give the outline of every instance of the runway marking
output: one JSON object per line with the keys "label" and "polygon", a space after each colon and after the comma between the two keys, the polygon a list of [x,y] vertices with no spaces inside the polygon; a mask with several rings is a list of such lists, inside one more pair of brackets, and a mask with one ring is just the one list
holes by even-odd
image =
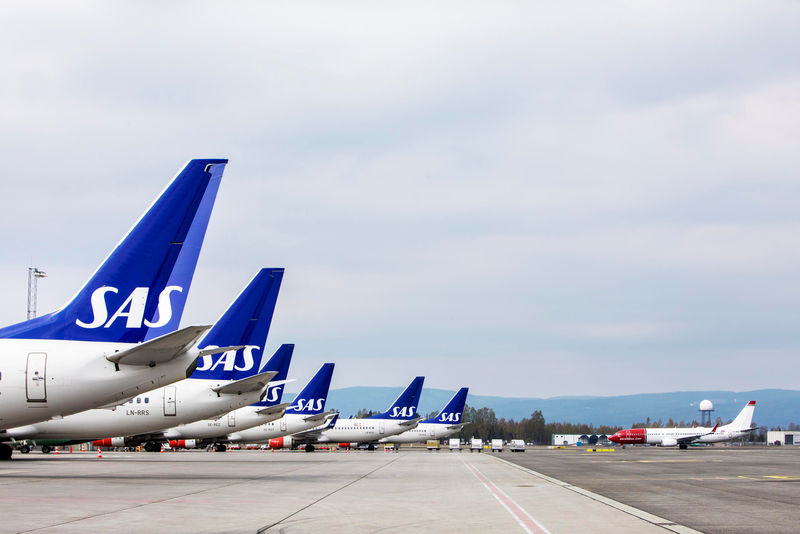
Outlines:
{"label": "runway marking", "polygon": [[523,508],[492,482],[475,467],[464,460],[464,464],[473,474],[514,518],[527,533],[532,534],[551,534]]}
{"label": "runway marking", "polygon": [[626,513],[642,520],[670,531],[682,534],[703,534],[691,528],[660,517],[650,513],[614,500],[593,492],[546,475],[496,456],[492,455],[491,458],[544,480],[561,487],[572,491]]}

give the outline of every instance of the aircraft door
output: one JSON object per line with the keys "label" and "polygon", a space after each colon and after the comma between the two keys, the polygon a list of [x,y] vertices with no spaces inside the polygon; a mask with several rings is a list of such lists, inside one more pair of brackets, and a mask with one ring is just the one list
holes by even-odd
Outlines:
{"label": "aircraft door", "polygon": [[379,434],[383,435],[385,432],[384,422],[380,422],[379,425]]}
{"label": "aircraft door", "polygon": [[282,417],[280,420],[280,430],[283,432],[287,431],[287,422],[285,417]]}
{"label": "aircraft door", "polygon": [[164,389],[164,416],[176,416],[176,386],[166,386]]}
{"label": "aircraft door", "polygon": [[230,412],[228,415],[228,425],[229,427],[233,427],[236,425],[235,418],[235,412]]}
{"label": "aircraft door", "polygon": [[26,372],[26,393],[28,402],[47,402],[46,391],[46,361],[47,357],[46,353],[28,353]]}
{"label": "aircraft door", "polygon": [[436,438],[436,429],[434,425],[430,425],[430,437],[434,439]]}

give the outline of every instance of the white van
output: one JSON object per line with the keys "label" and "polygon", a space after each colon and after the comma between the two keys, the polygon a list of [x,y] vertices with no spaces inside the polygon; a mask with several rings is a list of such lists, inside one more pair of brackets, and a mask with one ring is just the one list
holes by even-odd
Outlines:
{"label": "white van", "polygon": [[460,439],[458,438],[450,438],[448,443],[449,445],[449,450],[452,451],[456,450],[461,451],[461,446]]}
{"label": "white van", "polygon": [[525,452],[525,444],[524,440],[518,439],[514,439],[509,442],[509,450],[512,452]]}
{"label": "white van", "polygon": [[503,440],[501,439],[492,439],[491,442],[491,451],[494,452],[502,452],[503,450]]}
{"label": "white van", "polygon": [[470,451],[471,452],[475,451],[480,452],[482,451],[483,447],[483,443],[481,439],[479,438],[474,438],[474,436],[471,440]]}

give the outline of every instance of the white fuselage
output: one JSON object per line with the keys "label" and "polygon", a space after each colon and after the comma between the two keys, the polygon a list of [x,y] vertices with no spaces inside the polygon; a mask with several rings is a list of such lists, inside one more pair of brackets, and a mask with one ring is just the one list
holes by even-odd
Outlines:
{"label": "white fuselage", "polygon": [[7,436],[16,439],[42,439],[91,440],[121,436],[132,436],[160,431],[183,423],[212,418],[258,401],[262,391],[258,390],[237,394],[218,394],[210,389],[230,382],[224,381],[189,378],[168,386],[140,395],[115,408],[89,410],[65,417],[7,430]]}
{"label": "white fuselage", "polygon": [[166,439],[184,439],[207,440],[217,438],[227,438],[221,441],[227,441],[228,434],[249,429],[253,427],[271,422],[280,418],[282,411],[271,414],[257,414],[264,407],[247,405],[215,419],[204,419],[171,427],[163,432]]}
{"label": "white fuselage", "polygon": [[135,346],[136,344],[77,341],[9,339],[0,339],[0,429],[6,429],[48,420],[107,405],[185,379],[187,372],[198,356],[197,349],[191,349],[165,363],[158,364],[153,367],[121,364],[117,367],[105,357]]}
{"label": "white fuselage", "polygon": [[456,426],[438,423],[430,423],[420,422],[417,427],[389,437],[382,438],[378,441],[385,443],[413,443],[424,442],[430,439],[443,439],[458,433],[463,425],[456,425]]}
{"label": "white fuselage", "polygon": [[272,439],[311,429],[320,425],[318,420],[309,422],[305,419],[311,416],[303,414],[285,414],[283,417],[245,430],[229,433],[226,440],[230,442],[249,443],[255,443],[266,442]]}
{"label": "white fuselage", "polygon": [[334,427],[323,431],[316,441],[320,443],[356,442],[363,443],[378,441],[382,438],[395,435],[415,427],[417,423],[401,425],[407,421],[387,419],[340,419],[336,421]]}
{"label": "white fuselage", "polygon": [[691,428],[646,428],[646,443],[661,446],[664,442],[672,444],[670,440],[677,440],[690,436],[696,436],[699,434],[706,434],[696,438],[693,443],[715,443],[733,440],[750,434],[749,429],[748,431],[736,430],[726,426],[717,428],[712,434],[712,429],[703,427]]}

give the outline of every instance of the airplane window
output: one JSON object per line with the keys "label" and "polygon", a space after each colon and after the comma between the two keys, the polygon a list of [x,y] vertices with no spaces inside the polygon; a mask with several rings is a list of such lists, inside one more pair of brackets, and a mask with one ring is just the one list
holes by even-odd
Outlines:
{"label": "airplane window", "polygon": [[149,398],[145,398],[144,402],[147,403],[149,403]]}
{"label": "airplane window", "polygon": [[141,403],[141,398],[136,398],[136,403]]}

